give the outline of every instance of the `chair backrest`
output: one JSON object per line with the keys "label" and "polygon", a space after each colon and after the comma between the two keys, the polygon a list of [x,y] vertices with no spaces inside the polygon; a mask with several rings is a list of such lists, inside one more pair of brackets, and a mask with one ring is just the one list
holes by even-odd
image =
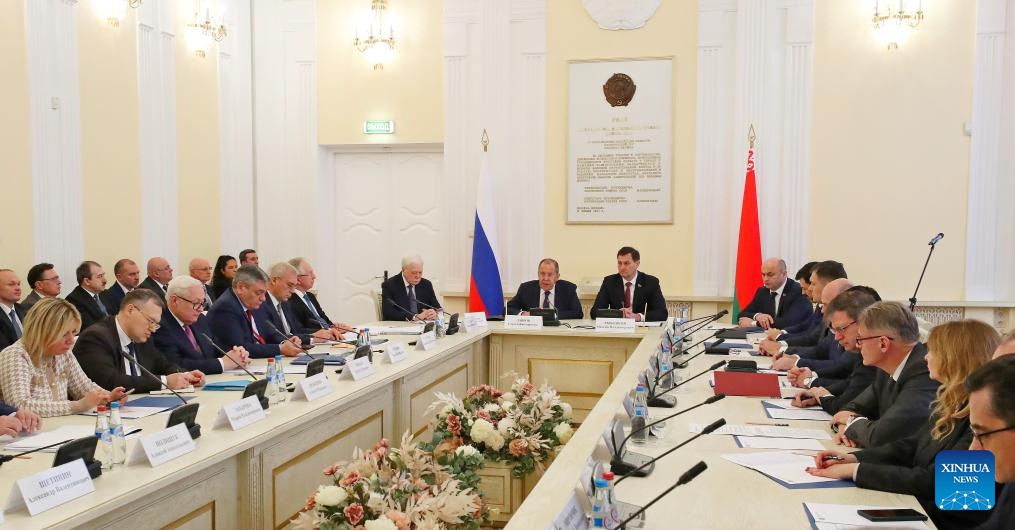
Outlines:
{"label": "chair backrest", "polygon": [[375,313],[376,313],[377,321],[383,321],[382,302],[382,294],[380,290],[375,289],[371,289],[371,297],[374,303]]}

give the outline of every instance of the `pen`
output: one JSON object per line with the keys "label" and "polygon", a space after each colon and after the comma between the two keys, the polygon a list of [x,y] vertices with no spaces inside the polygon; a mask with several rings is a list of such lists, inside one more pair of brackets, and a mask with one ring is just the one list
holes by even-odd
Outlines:
{"label": "pen", "polygon": [[745,423],[748,425],[768,426],[772,426],[789,427],[789,424],[781,423],[777,423],[755,422],[749,422],[751,421]]}
{"label": "pen", "polygon": [[126,396],[130,395],[136,391],[136,388],[132,388],[124,392],[124,396],[126,397]]}

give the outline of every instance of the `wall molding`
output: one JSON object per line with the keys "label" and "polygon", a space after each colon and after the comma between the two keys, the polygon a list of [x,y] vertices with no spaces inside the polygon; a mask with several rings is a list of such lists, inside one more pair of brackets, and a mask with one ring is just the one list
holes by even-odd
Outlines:
{"label": "wall molding", "polygon": [[229,14],[228,37],[218,44],[218,71],[219,137],[220,244],[224,253],[237,252],[255,242],[255,211],[254,207],[238,208],[234,206],[255,204],[253,153],[252,29],[251,0],[219,0]]}

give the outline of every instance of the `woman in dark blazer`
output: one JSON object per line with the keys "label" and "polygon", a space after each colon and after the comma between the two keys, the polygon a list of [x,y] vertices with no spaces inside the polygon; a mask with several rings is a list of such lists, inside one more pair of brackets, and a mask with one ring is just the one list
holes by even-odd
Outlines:
{"label": "woman in dark blazer", "polygon": [[[969,421],[968,396],[964,383],[969,374],[987,362],[1000,341],[997,331],[986,323],[975,320],[961,320],[940,325],[932,329],[928,338],[926,359],[930,377],[940,383],[933,411],[927,424],[915,436],[848,454],[832,451],[822,451],[816,457],[816,467],[807,469],[813,475],[854,481],[858,487],[914,495],[938,528],[972,528],[986,521],[990,514],[989,510],[943,510],[936,507],[934,458],[941,450],[967,450],[973,440]],[[829,457],[837,457],[843,460],[825,460]]]}
{"label": "woman in dark blazer", "polygon": [[232,280],[235,275],[237,268],[237,262],[234,257],[227,255],[220,255],[217,259],[210,287],[213,296],[216,300],[227,290],[231,288]]}

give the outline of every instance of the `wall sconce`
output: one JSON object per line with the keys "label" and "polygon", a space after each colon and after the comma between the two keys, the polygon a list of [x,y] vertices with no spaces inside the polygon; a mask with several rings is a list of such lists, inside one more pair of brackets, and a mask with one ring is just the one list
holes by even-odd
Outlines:
{"label": "wall sconce", "polygon": [[94,0],[95,9],[99,17],[107,23],[110,27],[117,28],[125,16],[127,6],[137,9],[141,4],[143,0]]}
{"label": "wall sconce", "polygon": [[[357,26],[354,46],[358,51],[362,52],[369,63],[373,65],[373,70],[380,70],[394,58],[395,42],[393,35],[393,27],[390,22],[385,20],[386,16],[387,0],[371,0],[371,22],[368,35],[365,39],[360,39],[360,30]],[[383,29],[386,25],[390,29],[385,37]]]}
{"label": "wall sconce", "polygon": [[[888,50],[898,49],[898,43],[906,38],[909,29],[917,27],[923,19],[922,0],[875,0],[872,20],[875,30],[886,44]],[[915,11],[912,9],[915,4]]]}
{"label": "wall sconce", "polygon": [[197,56],[205,58],[211,46],[211,41],[220,42],[227,36],[227,31],[225,23],[225,12],[223,11],[216,22],[210,7],[205,7],[203,19],[201,18],[200,9],[194,14],[194,21],[187,24],[186,29],[189,41]]}

